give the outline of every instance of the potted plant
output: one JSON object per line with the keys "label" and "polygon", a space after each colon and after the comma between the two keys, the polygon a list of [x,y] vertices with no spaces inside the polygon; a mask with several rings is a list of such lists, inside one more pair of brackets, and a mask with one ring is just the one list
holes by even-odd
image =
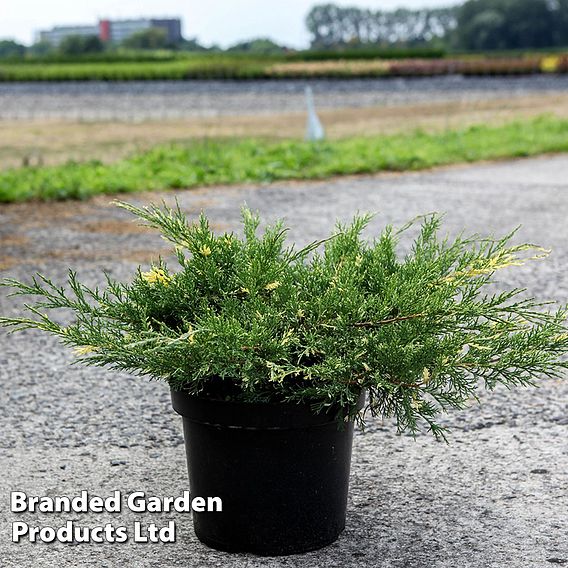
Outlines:
{"label": "potted plant", "polygon": [[[1,282],[17,295],[35,295],[39,300],[25,306],[31,317],[0,318],[0,324],[18,329],[35,328],[58,335],[63,343],[74,347],[82,363],[105,366],[164,380],[170,385],[173,407],[183,418],[192,495],[222,497],[223,512],[194,512],[195,533],[204,543],[219,549],[271,555],[296,553],[318,548],[335,540],[344,527],[353,425],[371,415],[394,416],[399,430],[413,433],[423,426],[440,438],[445,433],[437,418],[442,412],[463,406],[474,396],[479,383],[490,389],[498,385],[531,385],[544,376],[558,376],[567,366],[568,338],[565,307],[552,309],[515,288],[497,291],[491,288],[495,271],[546,256],[547,250],[531,245],[513,244],[513,232],[500,239],[459,236],[453,239],[439,237],[440,216],[423,217],[411,251],[402,257],[396,251],[401,232],[418,225],[418,219],[397,231],[389,226],[371,243],[361,236],[371,216],[357,216],[350,225],[339,225],[331,237],[298,250],[285,244],[286,231],[280,222],[259,233],[259,217],[243,209],[244,236],[213,234],[203,213],[196,223],[189,223],[180,208],[135,206],[119,203],[172,242],[179,267],[171,271],[162,260],[147,271],[139,269],[130,283],[119,283],[108,277],[105,290],[86,287],[71,270],[65,287],[38,273],[28,284],[10,279]],[[60,324],[46,313],[59,308],[71,311],[75,319],[68,325]]]}

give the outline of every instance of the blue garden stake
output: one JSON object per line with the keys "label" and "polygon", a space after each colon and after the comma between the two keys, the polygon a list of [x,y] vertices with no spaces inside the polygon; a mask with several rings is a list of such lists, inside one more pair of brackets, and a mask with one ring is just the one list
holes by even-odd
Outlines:
{"label": "blue garden stake", "polygon": [[306,140],[311,141],[317,141],[325,139],[325,131],[316,113],[313,97],[312,89],[308,86],[305,90],[306,97],[307,111]]}

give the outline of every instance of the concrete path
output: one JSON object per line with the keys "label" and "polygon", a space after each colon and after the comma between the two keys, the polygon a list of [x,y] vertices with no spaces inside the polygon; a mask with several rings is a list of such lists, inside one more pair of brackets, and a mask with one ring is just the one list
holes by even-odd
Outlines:
{"label": "concrete path", "polygon": [[[482,396],[482,405],[449,415],[446,422],[453,432],[449,446],[436,442],[426,434],[412,438],[396,435],[391,422],[374,422],[355,438],[347,528],[337,543],[318,552],[276,559],[219,553],[202,546],[193,535],[189,513],[52,514],[8,512],[9,491],[22,490],[31,495],[78,495],[82,489],[101,496],[143,490],[149,495],[176,496],[188,487],[180,421],[171,409],[166,386],[104,370],[70,366],[73,356],[51,338],[32,332],[12,336],[0,333],[0,503],[0,566],[7,568],[42,567],[273,567],[496,568],[542,568],[568,564],[568,382],[544,380],[540,389],[507,391],[503,389]],[[420,213],[445,210],[447,230],[501,234],[522,223],[518,238],[554,248],[551,257],[542,263],[505,272],[498,284],[527,286],[536,296],[568,301],[568,157],[561,156],[485,165],[463,166],[422,173],[358,177],[311,183],[282,183],[259,187],[212,188],[204,190],[127,197],[137,203],[178,197],[183,208],[193,214],[204,208],[220,230],[238,228],[239,210],[244,201],[267,219],[286,217],[292,239],[301,243],[328,235],[337,217],[346,221],[355,211],[377,211],[371,234],[387,223],[401,224]],[[129,279],[137,265],[165,253],[163,240],[130,222],[127,214],[110,206],[106,197],[83,203],[10,205],[0,207],[0,275],[27,279],[37,269],[62,282],[69,265],[89,284],[99,282],[102,267],[119,279]],[[88,528],[109,523],[131,529],[135,521],[163,525],[172,519],[177,525],[177,542],[172,544],[11,544],[11,522],[24,521],[31,525],[59,527],[69,519]],[[18,313],[18,303],[0,290],[0,313]]]}

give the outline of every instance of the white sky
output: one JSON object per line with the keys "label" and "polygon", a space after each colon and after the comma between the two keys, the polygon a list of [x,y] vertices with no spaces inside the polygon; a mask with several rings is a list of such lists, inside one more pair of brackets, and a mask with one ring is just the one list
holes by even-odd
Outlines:
{"label": "white sky", "polygon": [[[304,18],[314,4],[325,3],[324,0],[159,0],[65,0],[0,0],[0,39],[15,39],[29,45],[35,38],[34,32],[60,24],[93,24],[100,18],[174,17],[181,17],[184,37],[197,37],[200,42],[206,45],[216,43],[224,47],[235,43],[240,40],[256,37],[267,37],[294,47],[307,47],[309,35],[305,29]],[[334,3],[341,5],[352,5],[375,9],[390,9],[400,7],[444,6],[454,4],[457,0],[352,0],[345,2],[340,0]]]}

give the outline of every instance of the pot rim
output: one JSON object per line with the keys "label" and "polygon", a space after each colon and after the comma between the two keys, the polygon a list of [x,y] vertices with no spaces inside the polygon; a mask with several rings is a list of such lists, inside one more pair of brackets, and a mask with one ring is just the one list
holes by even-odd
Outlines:
{"label": "pot rim", "polygon": [[[339,416],[340,407],[332,407],[324,412],[315,415],[310,404],[280,403],[255,403],[239,402],[210,399],[188,394],[186,391],[170,388],[172,404],[175,411],[187,420],[210,426],[239,429],[288,430],[352,422],[352,420],[343,421]],[[362,390],[357,403],[357,410],[361,410],[365,402],[365,390]]]}

